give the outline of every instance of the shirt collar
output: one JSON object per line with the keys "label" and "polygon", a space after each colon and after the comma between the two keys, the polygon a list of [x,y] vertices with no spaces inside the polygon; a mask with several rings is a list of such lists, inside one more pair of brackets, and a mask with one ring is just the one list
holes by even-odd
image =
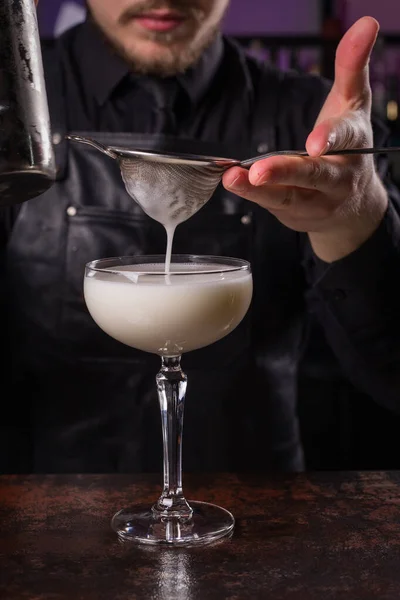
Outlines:
{"label": "shirt collar", "polygon": [[[80,27],[77,39],[77,58],[82,66],[83,84],[89,96],[94,96],[100,105],[104,104],[121,81],[129,76],[131,80],[135,81],[134,74],[127,63],[113,51],[96,25],[89,17]],[[184,74],[180,74],[174,78],[186,92],[194,105],[202,99],[217,71],[222,59],[224,46],[222,36],[218,35],[212,44],[208,47],[194,66],[189,68]]]}

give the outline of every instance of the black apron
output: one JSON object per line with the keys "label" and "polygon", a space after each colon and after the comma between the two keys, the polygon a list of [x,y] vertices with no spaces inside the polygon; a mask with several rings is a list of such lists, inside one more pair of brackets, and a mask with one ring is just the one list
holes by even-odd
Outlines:
{"label": "black apron", "polygon": [[[162,226],[148,217],[126,193],[117,162],[89,147],[64,141],[66,127],[62,96],[55,77],[47,80],[59,178],[48,192],[22,206],[8,246],[9,309],[15,347],[13,385],[31,437],[32,470],[36,472],[138,472],[161,471],[162,450],[161,431],[155,377],[161,363],[158,357],[127,347],[108,336],[91,319],[83,298],[84,266],[91,260],[111,256],[165,253],[166,235]],[[189,377],[184,430],[184,470],[222,471],[276,468],[294,470],[303,468],[296,415],[296,369],[302,334],[300,276],[297,237],[266,212],[219,187],[210,201],[191,219],[177,227],[172,252],[234,256],[252,261],[255,284],[254,304],[241,324],[227,337],[209,347],[183,355],[182,366]],[[259,106],[250,146],[237,148],[165,136],[152,136],[90,132],[79,132],[109,145],[244,158],[274,147],[272,107],[265,106]]]}

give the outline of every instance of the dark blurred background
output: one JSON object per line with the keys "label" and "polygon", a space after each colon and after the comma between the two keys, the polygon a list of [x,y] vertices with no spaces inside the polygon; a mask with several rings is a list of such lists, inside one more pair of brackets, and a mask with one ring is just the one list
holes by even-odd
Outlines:
{"label": "dark blurred background", "polygon": [[[391,145],[400,145],[400,0],[278,0],[232,0],[224,22],[224,30],[266,62],[284,69],[290,68],[332,78],[336,45],[344,32],[357,18],[366,15],[374,16],[381,23],[381,32],[371,60],[371,82],[375,109],[389,129]],[[299,413],[307,466],[311,469],[400,469],[400,417],[377,405],[372,399],[344,384],[339,367],[332,356],[326,357],[320,350],[322,334],[314,323],[312,342],[301,367],[299,378]],[[85,18],[84,0],[40,0],[39,7],[40,30],[43,37],[56,36]],[[400,187],[400,156],[392,155],[390,161],[393,178]]]}

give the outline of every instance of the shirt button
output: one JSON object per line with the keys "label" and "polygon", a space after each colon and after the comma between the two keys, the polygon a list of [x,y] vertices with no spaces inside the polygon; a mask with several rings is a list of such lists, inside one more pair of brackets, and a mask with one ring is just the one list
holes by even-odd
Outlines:
{"label": "shirt button", "polygon": [[69,206],[66,211],[68,216],[72,217],[76,216],[77,212],[77,209],[73,206]]}
{"label": "shirt button", "polygon": [[250,225],[252,221],[252,219],[251,215],[243,215],[241,218],[241,223],[246,226]]}
{"label": "shirt button", "polygon": [[52,136],[52,141],[54,145],[59,145],[63,139],[61,134],[59,132],[55,132]]}
{"label": "shirt button", "polygon": [[257,148],[257,152],[260,153],[264,153],[268,152],[269,148],[269,145],[266,143],[260,143]]}

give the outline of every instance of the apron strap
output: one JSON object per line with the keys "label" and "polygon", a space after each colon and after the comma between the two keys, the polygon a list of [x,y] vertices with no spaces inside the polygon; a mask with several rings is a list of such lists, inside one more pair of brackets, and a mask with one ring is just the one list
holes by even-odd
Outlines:
{"label": "apron strap", "polygon": [[60,55],[57,40],[44,40],[42,43],[42,54],[50,116],[52,132],[52,137],[57,169],[56,180],[62,180],[66,174],[68,162],[68,142],[65,138],[67,131],[67,121],[64,88],[64,80],[62,74]]}
{"label": "apron strap", "polygon": [[252,126],[252,139],[255,149],[258,154],[263,154],[277,149],[277,127],[279,106],[282,100],[281,95],[282,84],[284,77],[284,73],[271,68],[262,67],[258,82],[256,86],[254,108],[254,114]]}

